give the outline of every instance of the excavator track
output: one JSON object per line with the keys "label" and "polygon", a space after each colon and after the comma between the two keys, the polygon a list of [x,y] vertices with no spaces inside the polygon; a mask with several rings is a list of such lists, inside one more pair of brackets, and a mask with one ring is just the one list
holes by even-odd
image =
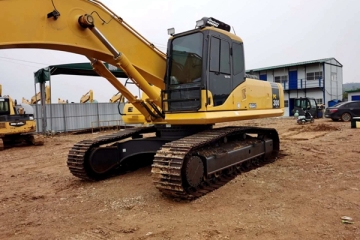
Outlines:
{"label": "excavator track", "polygon": [[44,145],[44,138],[42,135],[32,134],[17,134],[15,135],[10,135],[6,136],[2,139],[1,137],[0,140],[0,151],[3,150],[5,150],[5,146],[7,148],[15,147],[20,145],[24,145],[30,146],[32,145],[37,146]]}
{"label": "excavator track", "polygon": [[34,145],[37,146],[44,145],[44,137],[41,135],[28,135],[27,137],[29,142]]}
{"label": "excavator track", "polygon": [[71,173],[75,176],[82,179],[87,180],[100,180],[106,178],[108,174],[103,174],[99,175],[92,172],[87,163],[87,158],[91,152],[92,149],[101,146],[99,145],[109,144],[114,142],[119,141],[137,134],[153,132],[157,129],[150,127],[139,127],[137,128],[128,128],[122,131],[112,134],[101,136],[91,140],[83,140],[75,144],[69,151],[67,165]]}
{"label": "excavator track", "polygon": [[[279,140],[277,130],[270,128],[244,127],[226,127],[224,128],[218,128],[204,131],[167,143],[160,149],[159,149],[154,157],[152,168],[153,181],[157,189],[165,195],[174,198],[178,198],[188,200],[193,200],[221,187],[241,172],[255,166],[259,166],[264,163],[273,161],[276,159],[279,149]],[[192,186],[191,182],[194,178],[191,176],[198,174],[191,169],[198,169],[197,164],[198,162],[200,167],[204,161],[199,156],[206,154],[207,151],[213,154],[216,150],[220,155],[224,153],[225,146],[229,145],[226,139],[231,137],[240,139],[243,138],[240,142],[244,145],[248,144],[250,146],[254,144],[254,138],[244,138],[245,134],[255,134],[272,139],[273,151],[268,158],[264,158],[263,154],[248,158],[231,165],[226,166],[226,168],[217,169],[216,173],[200,175],[202,179],[200,184],[196,186]],[[190,184],[186,182],[186,174],[191,179]],[[232,151],[227,149],[225,155]],[[219,146],[220,141],[223,141],[223,145]]]}

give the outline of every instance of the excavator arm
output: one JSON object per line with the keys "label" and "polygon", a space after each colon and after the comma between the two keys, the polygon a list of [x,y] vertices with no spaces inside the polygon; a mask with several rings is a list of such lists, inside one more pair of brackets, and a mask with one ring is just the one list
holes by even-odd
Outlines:
{"label": "excavator arm", "polygon": [[[163,79],[166,66],[166,55],[159,50],[131,27],[121,18],[99,1],[93,0],[29,0],[25,1],[17,0],[0,1],[0,8],[2,13],[0,17],[0,25],[2,30],[8,33],[0,35],[0,49],[13,48],[36,48],[65,51],[83,55],[88,57],[97,73],[107,79],[150,121],[150,116],[154,116],[153,111],[161,108],[160,89],[164,89]],[[104,65],[102,61],[106,62],[123,69],[126,73],[149,97],[146,102],[135,98],[116,78]],[[27,22],[21,23],[22,19]]]}
{"label": "excavator arm", "polygon": [[41,99],[41,95],[39,91],[37,94],[32,97],[31,96],[30,104],[37,104],[37,101],[38,103]]}
{"label": "excavator arm", "polygon": [[93,103],[94,99],[93,98],[93,90],[90,90],[90,91],[83,95],[80,99],[80,103],[84,103],[88,102]]}
{"label": "excavator arm", "polygon": [[22,98],[22,103],[27,104],[31,104],[31,102],[23,97]]}
{"label": "excavator arm", "polygon": [[117,94],[113,95],[110,99],[110,103],[115,103],[119,101],[119,102],[124,103],[125,99],[123,95],[119,92]]}
{"label": "excavator arm", "polygon": [[[41,99],[41,92],[39,92],[33,96],[30,101],[26,100],[23,96],[22,101],[23,103],[32,104],[37,104]],[[50,90],[50,86],[46,86],[45,89],[45,102],[46,104],[50,104],[51,103]]]}

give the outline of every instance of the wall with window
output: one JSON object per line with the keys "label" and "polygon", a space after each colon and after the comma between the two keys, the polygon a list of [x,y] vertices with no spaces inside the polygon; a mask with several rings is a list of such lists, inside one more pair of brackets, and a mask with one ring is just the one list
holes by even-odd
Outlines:
{"label": "wall with window", "polygon": [[326,101],[335,100],[333,99],[342,100],[343,96],[343,87],[342,89],[343,80],[342,76],[343,76],[342,68],[337,66],[333,66],[335,65],[339,65],[338,61],[333,60],[328,64],[324,63],[325,73],[325,85]]}
{"label": "wall with window", "polygon": [[282,83],[284,87],[284,82],[286,87],[288,84],[288,72],[287,68],[282,68],[280,69],[276,69],[272,71],[274,74],[274,78],[273,76],[274,82],[278,83]]}
{"label": "wall with window", "polygon": [[292,91],[290,94],[290,98],[294,98],[307,97],[311,98],[320,99],[322,99],[318,101],[323,101],[323,92],[321,90],[313,89],[308,89],[306,92],[306,93],[303,91],[297,91],[299,92]]}
{"label": "wall with window", "polygon": [[289,116],[289,104],[290,106],[289,100],[288,93],[285,92],[284,95],[284,116]]}
{"label": "wall with window", "polygon": [[323,76],[323,64],[321,63],[317,63],[315,64],[310,64],[305,66],[305,70],[304,79],[308,80],[309,81],[318,81],[320,77],[322,80]]}
{"label": "wall with window", "polygon": [[306,77],[306,75],[305,66],[297,66],[297,69],[294,70],[297,70],[298,80],[301,79],[305,79]]}

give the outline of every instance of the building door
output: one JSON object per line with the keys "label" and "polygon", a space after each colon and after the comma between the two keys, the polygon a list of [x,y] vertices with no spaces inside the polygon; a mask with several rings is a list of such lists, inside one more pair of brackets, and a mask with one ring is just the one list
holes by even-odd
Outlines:
{"label": "building door", "polygon": [[260,80],[268,81],[267,80],[267,74],[262,74],[259,76]]}
{"label": "building door", "polygon": [[289,116],[293,116],[295,114],[292,112],[294,108],[294,98],[290,98],[289,101]]}
{"label": "building door", "polygon": [[289,71],[289,90],[294,90],[298,88],[298,82],[297,75],[297,71]]}

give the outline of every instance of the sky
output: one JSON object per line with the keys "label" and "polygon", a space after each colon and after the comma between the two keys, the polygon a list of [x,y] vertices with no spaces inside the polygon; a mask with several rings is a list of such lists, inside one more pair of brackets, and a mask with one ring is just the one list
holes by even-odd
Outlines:
{"label": "sky", "polygon": [[[334,57],[343,65],[343,75],[344,83],[355,82],[360,82],[360,74],[358,61],[360,54],[360,1],[352,0],[272,0],[243,0],[239,1],[227,0],[216,1],[210,0],[184,0],[180,1],[170,0],[134,0],[130,1],[108,0],[101,1],[137,31],[161,50],[165,52],[168,38],[167,29],[173,27],[177,33],[195,28],[195,22],[203,17],[213,17],[230,25],[234,28],[236,34],[244,41],[246,69],[251,69],[318,59]],[[0,54],[0,83],[3,89],[3,94],[7,94],[21,102],[22,97],[29,99],[35,94],[34,83],[34,72],[49,65],[88,62],[84,56],[71,53],[51,50],[31,49],[1,49]],[[92,89],[94,93],[94,99],[100,102],[107,102],[117,91],[106,79],[99,77],[56,75],[51,80],[52,103],[56,103],[58,98],[64,99],[70,102],[79,102],[82,95]],[[138,90],[131,85],[130,90],[138,96]],[[127,79],[119,79],[122,83]]]}

